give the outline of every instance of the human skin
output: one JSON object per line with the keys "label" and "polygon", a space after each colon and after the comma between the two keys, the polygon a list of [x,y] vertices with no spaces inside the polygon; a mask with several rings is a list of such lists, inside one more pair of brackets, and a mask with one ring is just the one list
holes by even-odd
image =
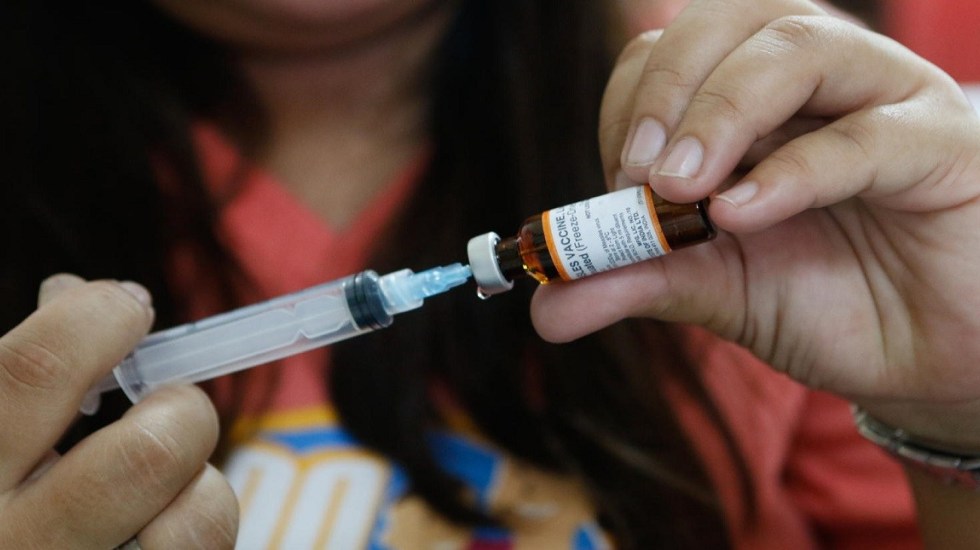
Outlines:
{"label": "human skin", "polygon": [[[834,17],[827,17],[815,3],[785,0],[697,0],[664,31],[648,33],[634,41],[621,56],[607,89],[600,122],[600,146],[609,187],[648,182],[656,193],[671,201],[688,202],[713,196],[708,213],[724,234],[711,243],[571,284],[542,287],[533,298],[532,315],[537,330],[549,341],[566,342],[626,317],[646,317],[700,325],[745,346],[776,369],[814,388],[834,392],[861,405],[879,419],[938,444],[980,455],[980,253],[980,119],[950,77],[892,41]],[[952,491],[913,474],[928,541],[948,548],[979,518],[978,495]]]}
{"label": "human skin", "polygon": [[[219,471],[206,464],[219,434],[216,416],[208,397],[194,387],[167,388],[145,398],[120,420],[90,436],[61,458],[50,450],[75,417],[85,391],[104,376],[144,337],[153,319],[149,295],[137,284],[108,281],[87,282],[70,275],[59,275],[42,284],[37,313],[0,339],[0,548],[111,548],[135,537],[143,550],[182,548],[220,549],[234,547],[238,517],[237,499]],[[423,70],[448,18],[452,2],[409,0],[348,0],[329,2],[250,0],[211,2],[160,0],[157,4],[180,21],[226,44],[270,116],[270,134],[258,159],[312,209],[336,226],[342,226],[415,155],[424,141],[425,94],[415,78]]]}
{"label": "human skin", "polygon": [[381,189],[420,154],[426,142],[428,103],[426,76],[434,50],[458,3],[446,0],[229,0],[202,2],[195,0],[154,0],[158,6],[185,24],[226,45],[233,58],[256,93],[268,122],[261,148],[253,158],[305,204],[333,227],[341,228],[353,219]]}
{"label": "human skin", "polygon": [[113,548],[139,533],[142,548],[229,548],[233,545],[238,512],[234,494],[219,472],[204,463],[215,447],[218,431],[216,414],[206,395],[194,387],[168,388],[132,407],[119,421],[95,433],[61,457],[50,450],[77,413],[84,394],[131,350],[151,325],[153,313],[149,295],[138,284],[103,281],[88,283],[69,275],[59,275],[42,284],[38,311],[0,339],[0,541],[1,548]]}
{"label": "human skin", "polygon": [[[689,178],[655,176],[662,159],[626,166],[627,175],[675,201],[694,200],[722,189],[724,176],[743,160],[758,188],[757,198],[738,207],[719,198],[710,213],[727,234],[710,244],[643,265],[538,292],[531,311],[543,336],[566,341],[622,317],[641,315],[702,324],[748,346],[774,366],[810,383],[859,400],[882,419],[949,443],[978,449],[973,400],[980,395],[970,367],[980,360],[976,277],[980,234],[966,230],[980,219],[977,203],[976,119],[946,77],[910,54],[866,33],[825,19],[783,20],[793,12],[818,13],[811,3],[769,0],[699,1],[658,41],[650,34],[627,48],[611,81],[603,111],[601,147],[610,186],[617,178],[634,122],[646,115],[664,123],[671,145],[686,136],[698,136],[704,147],[704,167]],[[48,450],[71,420],[86,389],[113,367],[149,327],[147,298],[131,285],[59,277],[44,286],[38,313],[0,342],[0,546],[110,547],[138,534],[142,548],[230,547],[234,538],[235,502],[225,482],[205,462],[217,436],[213,412],[203,395],[190,388],[167,389],[141,403],[126,417],[54,462]],[[406,0],[322,3],[354,10],[315,14],[308,21],[333,25],[344,12],[358,16],[345,36],[295,28],[296,4],[267,1],[262,9],[283,10],[267,16],[280,22],[253,36],[241,21],[224,30],[208,18],[193,19],[195,2],[158,1],[179,18],[237,48],[243,68],[273,116],[273,137],[261,158],[312,207],[331,220],[364,202],[357,182],[390,182],[390,171],[416,151],[425,99],[404,72],[384,63],[391,51],[407,52],[412,69],[422,69],[445,12]],[[386,136],[394,146],[362,141],[341,185],[323,185],[330,163],[305,167],[289,151],[299,144],[325,139],[343,143],[352,130]],[[975,522],[969,494],[943,490],[915,477],[926,527],[949,521]],[[337,121],[354,98],[349,87],[330,87],[320,98],[308,92],[355,78],[376,92],[350,110],[356,118]],[[801,114],[844,119],[787,149],[777,149],[791,137],[824,122],[795,116]],[[588,299],[591,323],[557,326],[552,319],[576,319]],[[772,62],[792,53],[793,63]]]}

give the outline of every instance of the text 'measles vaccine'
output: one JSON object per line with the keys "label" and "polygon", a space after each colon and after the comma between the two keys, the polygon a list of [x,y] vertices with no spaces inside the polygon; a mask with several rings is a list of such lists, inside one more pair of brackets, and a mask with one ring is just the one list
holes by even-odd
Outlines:
{"label": "text 'measles vaccine'", "polygon": [[707,215],[707,200],[689,204],[677,204],[666,201],[653,193],[648,185],[640,185],[546,211],[526,219],[516,236],[503,239],[493,232],[472,238],[467,246],[470,266],[482,295],[493,295],[512,289],[514,279],[530,276],[543,284],[557,279],[570,281],[661,256],[674,250],[712,239],[717,234]]}

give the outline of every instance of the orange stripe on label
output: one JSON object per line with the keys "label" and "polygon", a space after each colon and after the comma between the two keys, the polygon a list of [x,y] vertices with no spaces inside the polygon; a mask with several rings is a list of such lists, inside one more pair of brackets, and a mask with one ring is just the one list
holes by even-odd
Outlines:
{"label": "orange stripe on label", "polygon": [[561,279],[567,281],[573,280],[567,272],[562,262],[562,259],[556,246],[552,230],[550,219],[550,210],[542,214],[542,224],[544,236],[551,259],[557,270]]}
{"label": "orange stripe on label", "polygon": [[652,191],[649,185],[644,185],[643,187],[646,205],[658,239],[664,252],[668,253],[672,251],[663,232],[663,230],[656,211],[654,198],[653,197]]}

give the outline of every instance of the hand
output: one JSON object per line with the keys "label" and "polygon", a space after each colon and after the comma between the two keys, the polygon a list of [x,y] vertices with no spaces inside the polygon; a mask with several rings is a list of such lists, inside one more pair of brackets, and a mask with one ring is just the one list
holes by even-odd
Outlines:
{"label": "hand", "polygon": [[73,419],[87,389],[107,374],[148,331],[153,317],[148,292],[132,283],[96,282],[86,283],[75,277],[60,274],[42,284],[39,309],[19,326],[0,338],[0,548],[112,548],[136,536],[141,548],[231,548],[234,544],[237,521],[237,503],[230,488],[218,471],[204,464],[217,441],[217,418],[205,394],[193,387],[168,388],[150,396],[132,408],[120,420],[93,434],[59,458],[51,449]]}
{"label": "hand", "polygon": [[951,444],[980,450],[980,121],[955,83],[942,72],[890,40],[826,14],[814,3],[791,0],[696,0],[666,31],[649,33],[632,42],[623,53],[606,90],[600,126],[600,146],[609,183],[647,182],[668,201],[691,202],[715,193],[708,213],[725,234],[711,243],[567,285],[541,287],[531,308],[536,327],[547,340],[568,341],[625,317],[642,316],[702,325],[751,349],[759,357],[803,383],[853,399],[890,424]]}

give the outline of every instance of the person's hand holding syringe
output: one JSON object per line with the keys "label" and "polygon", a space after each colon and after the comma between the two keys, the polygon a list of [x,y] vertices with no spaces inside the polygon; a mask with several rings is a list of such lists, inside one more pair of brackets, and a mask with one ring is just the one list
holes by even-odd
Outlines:
{"label": "person's hand holding syringe", "polygon": [[90,414],[99,408],[100,394],[118,387],[135,403],[157,387],[170,384],[199,382],[262,364],[388,326],[393,322],[393,315],[421,307],[424,299],[464,283],[472,275],[469,267],[458,263],[417,273],[405,269],[379,277],[374,271],[366,271],[253,305],[149,335],[105,378],[91,390],[82,405],[82,412]]}

